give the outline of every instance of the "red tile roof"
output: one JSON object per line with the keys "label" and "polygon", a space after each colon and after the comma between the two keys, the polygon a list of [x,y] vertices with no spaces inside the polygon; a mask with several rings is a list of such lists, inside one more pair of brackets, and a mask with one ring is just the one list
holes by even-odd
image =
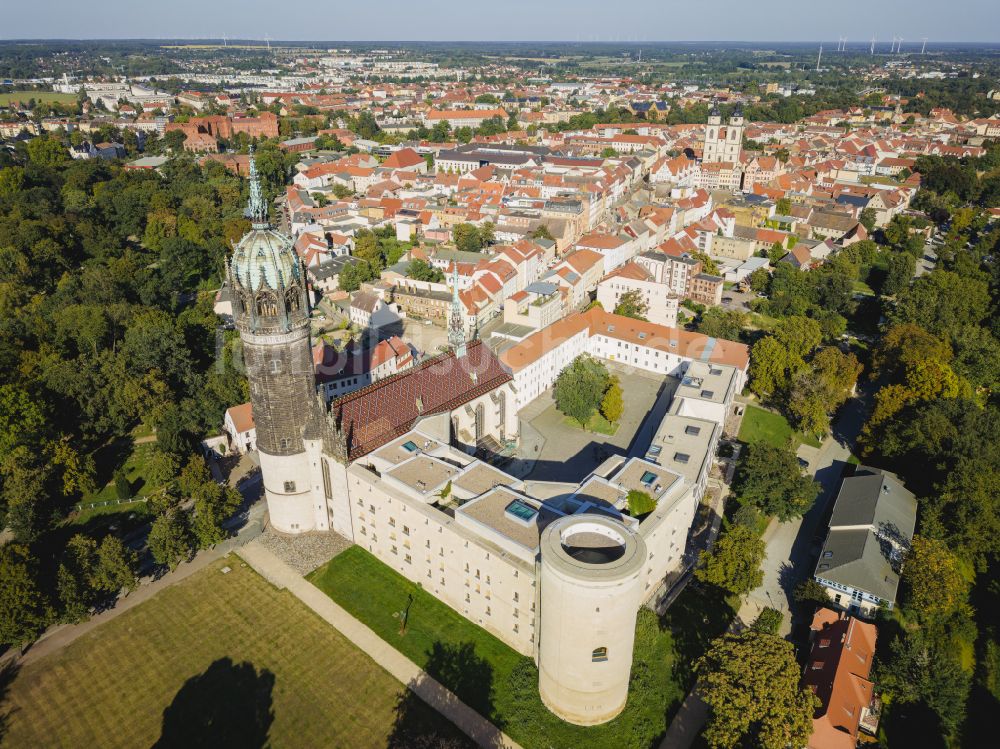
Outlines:
{"label": "red tile roof", "polygon": [[255,424],[252,411],[252,404],[248,402],[237,406],[230,407],[227,411],[238,433],[245,433],[255,428]]}
{"label": "red tile roof", "polygon": [[803,684],[811,688],[822,703],[814,715],[814,732],[808,743],[809,749],[853,749],[857,739],[862,710],[872,703],[874,685],[868,679],[872,665],[878,629],[873,625],[843,614],[837,616],[825,609],[819,609],[811,627],[814,634],[812,650],[803,675]]}
{"label": "red tile roof", "polygon": [[336,400],[331,405],[331,411],[347,438],[349,459],[354,460],[375,450],[411,429],[421,416],[449,412],[510,381],[512,377],[501,365],[489,348],[478,340],[467,345],[466,356],[457,359],[453,351],[430,359],[415,368],[393,376]]}

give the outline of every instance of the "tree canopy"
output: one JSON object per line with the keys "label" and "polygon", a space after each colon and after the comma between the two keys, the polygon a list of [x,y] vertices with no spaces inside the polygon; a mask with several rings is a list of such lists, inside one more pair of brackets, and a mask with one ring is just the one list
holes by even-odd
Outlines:
{"label": "tree canopy", "polygon": [[810,477],[802,474],[795,455],[790,449],[777,447],[765,442],[755,442],[747,446],[745,454],[739,464],[732,488],[740,503],[752,505],[767,515],[774,515],[783,521],[800,516],[809,510],[819,492],[819,485]]}
{"label": "tree canopy", "polygon": [[809,689],[799,686],[800,672],[792,644],[773,635],[751,629],[740,634],[727,634],[716,640],[698,663],[701,696],[710,707],[710,717],[703,735],[710,747],[721,749],[729,749],[747,744],[766,749],[782,749],[805,746],[813,730],[812,719],[818,700]]}

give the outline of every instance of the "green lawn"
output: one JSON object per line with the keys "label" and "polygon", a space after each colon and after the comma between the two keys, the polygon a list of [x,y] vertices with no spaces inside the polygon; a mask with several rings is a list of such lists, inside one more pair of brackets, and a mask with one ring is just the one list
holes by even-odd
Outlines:
{"label": "green lawn", "polygon": [[[611,423],[596,410],[591,417],[586,427],[587,431],[613,436],[617,431],[619,427],[619,423]],[[575,419],[566,415],[562,421],[568,425],[580,429],[580,423]]]}
{"label": "green lawn", "polygon": [[874,290],[865,282],[860,280],[855,280],[853,283],[853,293],[868,295],[870,296],[875,294]]}
{"label": "green lawn", "polygon": [[[469,745],[453,726],[420,701],[290,593],[274,588],[234,556],[229,556],[87,634],[59,652],[24,667],[13,678],[0,710],[7,718],[6,747],[124,747],[179,746],[247,747],[404,747],[415,734],[435,732],[455,740],[458,748]],[[233,569],[224,576],[219,569],[228,564]]]}
{"label": "green lawn", "polygon": [[[564,747],[570,749],[624,748],[645,749],[654,746],[686,692],[693,634],[676,634],[647,609],[641,609],[636,634],[635,657],[629,703],[621,715],[605,725],[584,728],[563,722],[543,707],[537,692],[538,675],[534,663],[385,565],[356,545],[337,556],[330,563],[310,574],[308,579],[388,642],[455,692],[461,699],[487,717],[527,749]],[[407,633],[400,635],[399,613],[409,605]],[[706,631],[704,623],[699,620],[696,630]]]}
{"label": "green lawn", "polygon": [[791,443],[795,449],[802,443],[817,448],[821,445],[814,435],[809,435],[799,432],[794,432],[786,418],[780,414],[751,405],[747,405],[738,436],[739,440],[746,443],[763,441],[779,447],[783,447]]}
{"label": "green lawn", "polygon": [[32,99],[39,103],[74,103],[77,99],[77,94],[71,94],[59,93],[48,91],[17,91],[9,93],[0,93],[0,106],[5,106],[13,102],[27,102]]}
{"label": "green lawn", "polygon": [[150,485],[146,477],[146,464],[149,456],[155,448],[155,443],[133,444],[131,439],[126,439],[102,448],[94,454],[99,486],[98,490],[82,497],[81,503],[86,504],[117,499],[113,475],[118,466],[123,466],[127,477],[130,482],[133,496],[147,496],[162,487]]}

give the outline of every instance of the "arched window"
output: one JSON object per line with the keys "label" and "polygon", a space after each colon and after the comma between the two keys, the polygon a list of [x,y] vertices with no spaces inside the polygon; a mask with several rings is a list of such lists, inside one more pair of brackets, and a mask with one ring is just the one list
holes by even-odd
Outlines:
{"label": "arched window", "polygon": [[297,289],[293,288],[286,293],[285,298],[285,305],[288,312],[294,312],[299,310],[300,306],[300,296]]}
{"label": "arched window", "polygon": [[506,435],[506,428],[505,430],[507,405],[506,398],[506,392],[502,390],[499,394],[499,431],[502,440]]}
{"label": "arched window", "polygon": [[595,648],[592,652],[592,662],[604,662],[608,660],[608,647],[601,647]]}
{"label": "arched window", "polygon": [[477,443],[483,438],[485,431],[485,409],[482,403],[479,403],[476,408],[475,413],[475,438]]}
{"label": "arched window", "polygon": [[277,301],[273,294],[269,293],[260,293],[256,299],[256,311],[258,316],[277,316],[278,312],[277,307]]}

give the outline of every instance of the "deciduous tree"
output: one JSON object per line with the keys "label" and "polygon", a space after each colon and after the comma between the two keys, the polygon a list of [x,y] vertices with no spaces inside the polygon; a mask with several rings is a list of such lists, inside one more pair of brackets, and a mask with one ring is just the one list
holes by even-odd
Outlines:
{"label": "deciduous tree", "polygon": [[740,634],[727,634],[713,642],[709,650],[698,662],[701,695],[712,711],[703,736],[712,748],[729,749],[745,743],[764,749],[782,749],[805,746],[813,730],[812,715],[819,702],[809,689],[800,686],[800,672],[792,644],[770,634],[751,630]]}
{"label": "deciduous tree", "polygon": [[742,596],[759,586],[763,580],[763,573],[760,568],[765,556],[765,544],[755,531],[743,525],[733,525],[717,540],[713,548],[701,557],[700,564],[695,573],[699,580],[716,586],[730,593]]}
{"label": "deciduous tree", "polygon": [[187,515],[184,511],[174,508],[158,516],[153,522],[148,537],[148,543],[150,551],[157,564],[165,565],[172,570],[191,553],[191,538]]}
{"label": "deciduous tree", "polygon": [[906,586],[905,607],[916,615],[919,621],[928,626],[944,626],[952,616],[966,607],[969,593],[969,583],[961,573],[957,558],[942,541],[919,535],[913,537],[903,570],[903,579]]}
{"label": "deciduous tree", "polygon": [[802,474],[795,455],[790,449],[777,447],[765,442],[756,442],[748,446],[738,466],[733,488],[741,503],[752,504],[767,515],[776,515],[782,522],[802,515],[811,508],[820,488],[813,479]]}
{"label": "deciduous tree", "polygon": [[600,407],[601,413],[608,422],[615,423],[620,419],[624,409],[623,394],[621,386],[617,377],[612,376],[603,397]]}
{"label": "deciduous tree", "polygon": [[647,320],[648,307],[642,294],[639,290],[631,290],[624,293],[620,298],[614,310],[614,314],[641,320]]}
{"label": "deciduous tree", "polygon": [[606,367],[601,363],[587,356],[580,356],[561,372],[555,383],[554,392],[557,408],[563,413],[578,421],[582,426],[586,426],[594,412],[598,407],[608,386],[609,376]]}
{"label": "deciduous tree", "polygon": [[0,548],[0,644],[20,647],[31,642],[44,630],[50,619],[46,599],[36,584],[35,573],[36,563],[26,546],[9,543]]}

